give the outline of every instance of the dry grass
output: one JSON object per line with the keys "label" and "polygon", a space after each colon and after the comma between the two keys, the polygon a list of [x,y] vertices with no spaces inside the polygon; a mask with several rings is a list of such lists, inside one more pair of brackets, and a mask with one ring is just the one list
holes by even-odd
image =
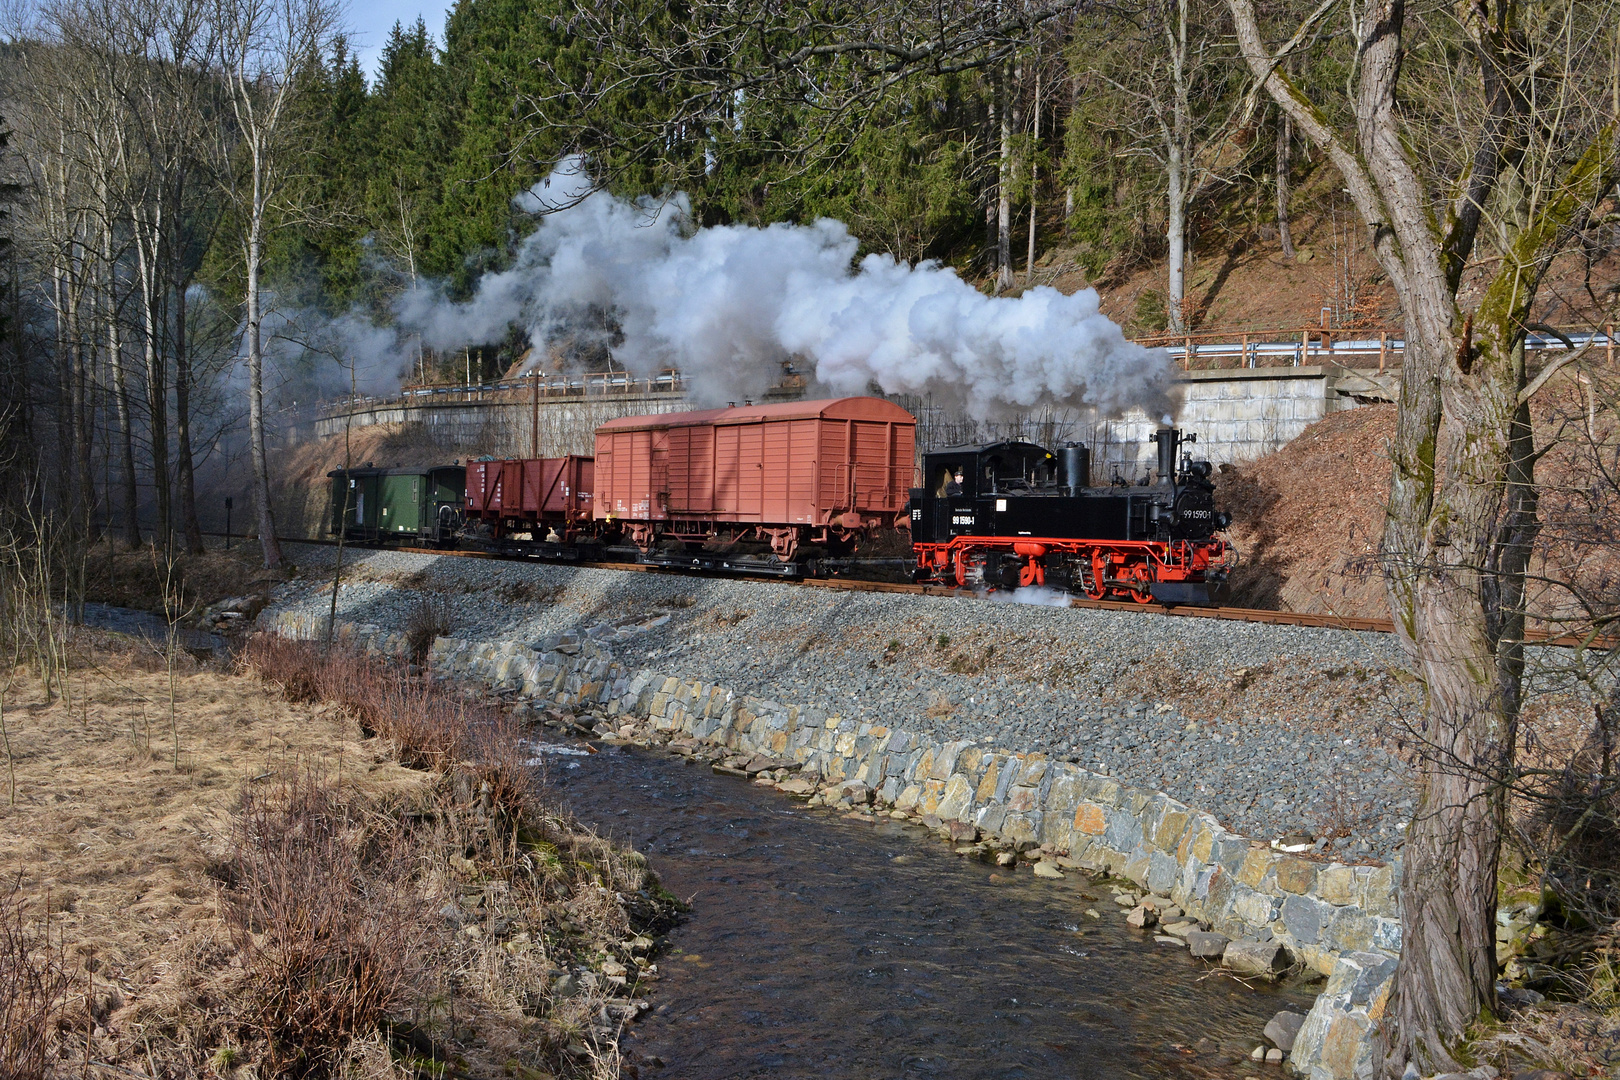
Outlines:
{"label": "dry grass", "polygon": [[[18,805],[0,808],[0,872],[19,879],[26,950],[0,943],[0,985],[39,985],[30,1005],[1,1012],[5,1035],[24,1040],[44,1023],[50,1056],[42,1076],[80,1075],[86,1060],[149,1076],[442,1076],[446,1061],[469,1076],[613,1076],[616,1036],[648,957],[637,935],[666,926],[675,908],[641,858],[603,841],[545,808],[514,724],[494,710],[460,702],[378,664],[277,641],[256,644],[250,658],[264,678],[188,664],[176,682],[180,769],[167,761],[167,678],[149,652],[104,639],[73,675],[73,707],[16,691],[7,703],[18,772]],[[572,969],[577,993],[558,995],[557,978]],[[609,962],[626,967],[628,981],[601,971]],[[38,948],[48,934],[55,958]]]}

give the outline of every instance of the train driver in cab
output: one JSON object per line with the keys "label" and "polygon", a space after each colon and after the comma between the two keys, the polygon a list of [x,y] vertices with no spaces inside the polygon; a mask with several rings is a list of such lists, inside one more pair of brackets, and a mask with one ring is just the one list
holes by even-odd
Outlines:
{"label": "train driver in cab", "polygon": [[963,492],[963,484],[964,474],[961,467],[956,467],[953,472],[945,487],[945,497],[961,496]]}

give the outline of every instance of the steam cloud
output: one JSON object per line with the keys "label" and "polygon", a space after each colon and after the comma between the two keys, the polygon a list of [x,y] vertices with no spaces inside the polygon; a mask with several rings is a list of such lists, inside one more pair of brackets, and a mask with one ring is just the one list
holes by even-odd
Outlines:
{"label": "steam cloud", "polygon": [[1093,408],[1114,417],[1136,406],[1154,418],[1173,412],[1173,368],[1165,352],[1135,345],[1100,311],[1098,294],[1088,288],[1068,297],[1049,287],[1032,288],[1016,299],[987,297],[935,262],[908,265],[874,253],[854,264],[858,243],[841,222],[822,218],[811,225],[725,226],[691,231],[688,199],[626,201],[591,189],[581,161],[567,158],[543,181],[517,200],[521,209],[545,215],[509,270],[484,277],[471,301],[455,305],[431,289],[416,289],[400,300],[400,324],[438,350],[501,339],[512,325],[524,328],[538,352],[610,311],[622,335],[610,341],[615,360],[639,376],[674,367],[687,376],[696,397],[708,403],[759,396],[790,362],[833,393],[930,393],[943,404],[959,404],[981,419],[1045,405]]}

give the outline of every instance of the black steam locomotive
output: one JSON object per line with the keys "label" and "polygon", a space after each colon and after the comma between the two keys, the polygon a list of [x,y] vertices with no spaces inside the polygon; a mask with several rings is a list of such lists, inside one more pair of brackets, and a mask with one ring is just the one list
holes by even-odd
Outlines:
{"label": "black steam locomotive", "polygon": [[996,588],[1048,585],[1095,598],[1178,604],[1210,602],[1209,588],[1225,579],[1234,554],[1218,532],[1229,524],[1229,515],[1215,509],[1210,463],[1180,452],[1197,437],[1164,427],[1151,436],[1157,447],[1157,478],[1133,485],[1117,474],[1107,486],[1093,486],[1089,448],[1071,443],[1053,452],[1030,442],[1010,442],[947,448],[926,456],[924,478],[929,486],[911,490],[910,512],[917,581],[959,586],[979,585]]}

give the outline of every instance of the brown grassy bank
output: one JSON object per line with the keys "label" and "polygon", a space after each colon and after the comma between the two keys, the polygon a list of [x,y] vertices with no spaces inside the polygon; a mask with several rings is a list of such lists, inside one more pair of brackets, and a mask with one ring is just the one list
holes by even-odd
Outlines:
{"label": "brown grassy bank", "polygon": [[617,1031],[643,1007],[637,996],[656,974],[650,936],[669,925],[677,908],[639,856],[597,838],[548,807],[515,725],[499,713],[361,659],[278,641],[255,641],[240,671],[205,667],[183,657],[170,713],[168,674],[150,648],[107,636],[82,642],[69,681],[71,702],[19,683],[4,700],[16,797],[0,777],[0,1013],[0,1073],[9,1076],[439,1076],[602,1077],[618,1075]]}

